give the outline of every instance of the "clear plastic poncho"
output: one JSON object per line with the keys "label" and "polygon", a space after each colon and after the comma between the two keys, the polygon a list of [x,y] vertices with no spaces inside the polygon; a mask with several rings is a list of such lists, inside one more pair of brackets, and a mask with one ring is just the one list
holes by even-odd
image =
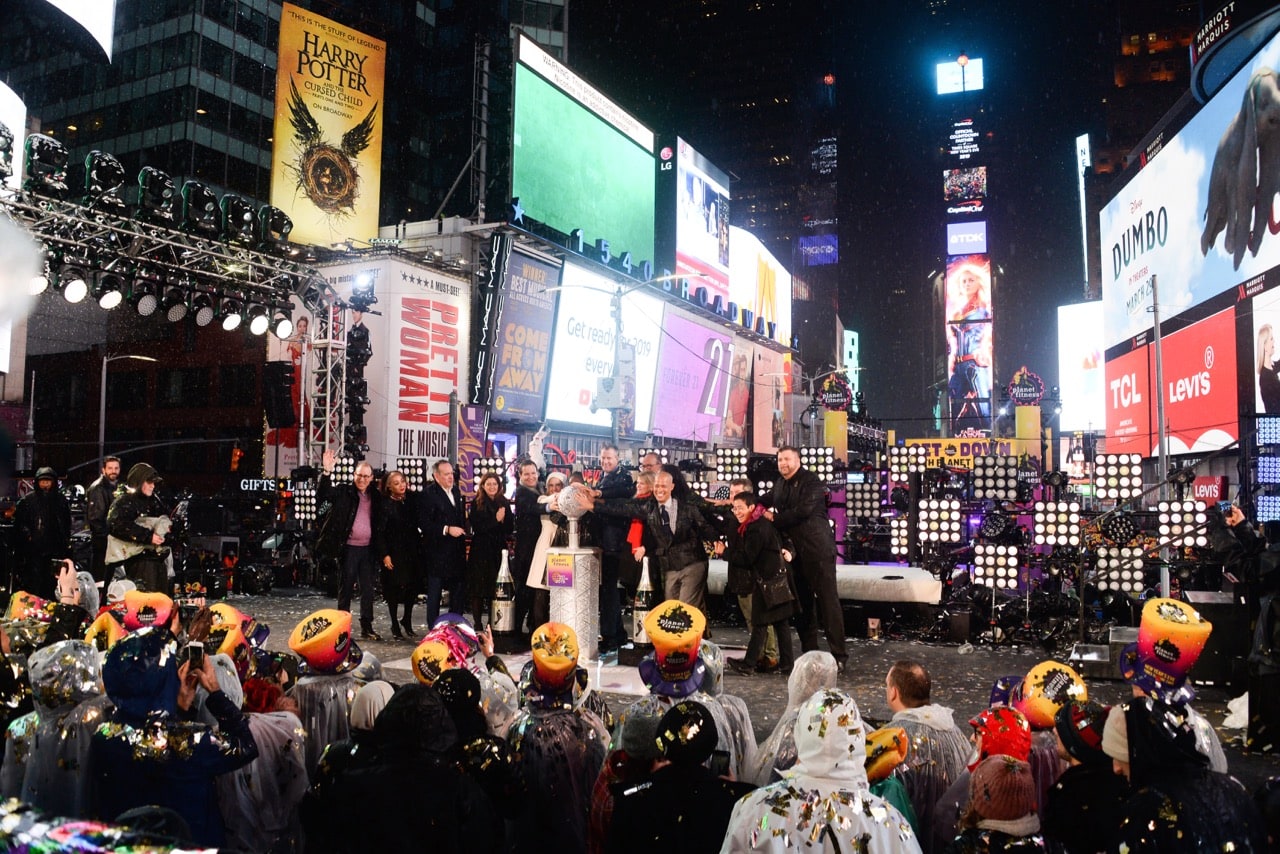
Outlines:
{"label": "clear plastic poncho", "polygon": [[226,828],[226,846],[247,852],[271,851],[277,840],[298,834],[300,827],[296,810],[309,785],[305,759],[306,734],[299,719],[291,712],[247,713],[248,724],[258,747],[258,757],[252,762],[215,780],[220,811]]}
{"label": "clear plastic poncho", "polygon": [[299,705],[301,722],[306,735],[305,751],[306,765],[309,776],[314,777],[321,754],[328,744],[350,740],[349,719],[350,707],[359,686],[351,673],[341,674],[310,674],[299,679],[291,695]]}
{"label": "clear plastic poncho", "polygon": [[953,783],[965,772],[972,747],[965,733],[956,728],[953,710],[933,703],[921,707],[905,709],[894,714],[890,724],[906,731],[910,745],[906,759],[892,773],[903,783],[917,818],[917,828],[932,828],[934,808]]}
{"label": "clear plastic poncho", "polygon": [[781,773],[794,765],[797,758],[793,730],[800,706],[818,690],[835,687],[837,679],[837,665],[830,653],[822,651],[810,651],[797,658],[788,681],[788,702],[771,735],[758,749],[741,779],[759,786],[781,780]]}

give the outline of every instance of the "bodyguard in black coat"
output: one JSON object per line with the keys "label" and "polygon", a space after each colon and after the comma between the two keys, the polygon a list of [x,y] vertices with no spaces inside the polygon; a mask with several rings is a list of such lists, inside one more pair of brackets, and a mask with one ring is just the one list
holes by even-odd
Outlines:
{"label": "bodyguard in black coat", "polygon": [[515,617],[517,634],[524,635],[531,634],[536,625],[524,626],[526,618],[531,613],[534,591],[525,582],[527,578],[542,528],[542,520],[548,511],[547,504],[538,502],[541,494],[538,488],[538,467],[531,461],[525,461],[518,466],[518,483],[514,495],[515,517],[515,541],[512,570],[516,583]]}
{"label": "bodyguard in black coat", "polygon": [[790,445],[779,449],[777,461],[781,479],[776,482],[769,502],[773,509],[765,514],[783,537],[789,540],[794,551],[793,569],[800,610],[796,621],[803,652],[818,649],[817,630],[820,620],[839,670],[843,671],[847,657],[844,635],[843,616],[836,586],[835,566],[836,552],[833,532],[827,518],[827,503],[825,487],[815,474],[801,467],[798,450]]}
{"label": "bodyguard in black coat", "polygon": [[70,507],[65,497],[58,491],[56,474],[52,468],[42,467],[36,472],[36,488],[18,502],[13,518],[15,528],[26,564],[26,572],[22,584],[29,591],[43,598],[52,598],[55,585],[53,572],[50,568],[52,561],[69,556],[71,527]]}
{"label": "bodyguard in black coat", "polygon": [[[592,537],[602,550],[600,601],[600,628],[602,639],[601,651],[613,650],[628,640],[622,624],[621,603],[618,587],[620,554],[629,547],[626,539],[629,523],[625,517],[597,517],[593,519]],[[634,483],[628,473],[621,468],[618,449],[612,445],[605,445],[600,452],[600,461],[603,474],[595,490],[595,497],[606,501],[633,497],[635,490]]]}
{"label": "bodyguard in black coat", "polygon": [[442,591],[449,591],[449,609],[460,613],[465,603],[464,574],[466,559],[466,541],[467,521],[465,500],[456,484],[453,464],[446,460],[439,460],[433,466],[433,482],[424,490],[420,508],[419,526],[423,533],[426,559],[427,591],[427,629],[433,625],[440,612]]}

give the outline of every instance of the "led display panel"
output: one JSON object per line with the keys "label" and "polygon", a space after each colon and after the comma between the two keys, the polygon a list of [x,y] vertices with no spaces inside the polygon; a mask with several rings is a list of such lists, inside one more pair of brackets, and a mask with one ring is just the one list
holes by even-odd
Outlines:
{"label": "led display panel", "polygon": [[991,413],[993,341],[993,317],[991,297],[991,266],[989,256],[982,254],[951,256],[947,263],[946,280],[945,331],[948,341],[948,394],[952,435],[966,429],[978,430],[991,429]]}
{"label": "led display panel", "polygon": [[1058,307],[1058,344],[1060,403],[1059,425],[1061,431],[1082,431],[1103,429],[1106,417],[1106,400],[1103,349],[1102,304],[1098,301]]}
{"label": "led display panel", "polygon": [[598,240],[606,240],[613,255],[630,252],[634,263],[654,260],[655,174],[653,133],[574,73],[536,46],[526,35],[519,36],[513,113],[512,198],[518,198],[521,213],[563,232],[582,229],[585,245],[595,246]]}
{"label": "led display panel", "polygon": [[[601,407],[592,412],[592,400],[597,391],[597,381],[613,375],[615,325],[611,315],[611,302],[617,286],[613,280],[577,264],[565,264],[562,275],[562,288],[552,342],[551,371],[547,391],[546,419],[581,426],[608,427],[611,423],[610,411]],[[624,398],[632,411],[622,422],[622,433],[649,432],[664,308],[663,300],[634,290],[622,297],[622,342],[633,346],[635,354],[634,387],[629,389],[624,385]]]}

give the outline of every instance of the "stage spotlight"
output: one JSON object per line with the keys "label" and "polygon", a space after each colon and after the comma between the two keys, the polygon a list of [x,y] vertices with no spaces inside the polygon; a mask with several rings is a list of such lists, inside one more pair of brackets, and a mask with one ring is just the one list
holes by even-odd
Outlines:
{"label": "stage spotlight", "polygon": [[63,265],[59,272],[59,286],[66,301],[73,304],[81,302],[88,294],[89,289],[88,282],[88,274],[84,268],[73,264]]}
{"label": "stage spotlight", "polygon": [[232,194],[223,195],[220,203],[222,235],[229,242],[247,245],[253,244],[257,239],[257,214],[251,202],[245,198]]}
{"label": "stage spotlight", "polygon": [[1124,511],[1120,511],[1107,516],[1103,521],[1100,528],[1103,537],[1118,546],[1124,546],[1129,544],[1138,536],[1139,530],[1137,523],[1132,515]]}
{"label": "stage spotlight", "polygon": [[848,483],[846,487],[846,513],[849,518],[853,519],[876,518],[880,516],[882,498],[880,485],[875,483]]}
{"label": "stage spotlight", "polygon": [[240,301],[232,297],[227,297],[222,299],[219,308],[219,314],[222,319],[222,328],[226,331],[232,331],[238,328],[242,321]]}
{"label": "stage spotlight", "polygon": [[1041,479],[1042,485],[1058,488],[1067,485],[1067,477],[1065,472],[1058,470],[1046,472]]}
{"label": "stage spotlight", "polygon": [[906,481],[910,473],[923,472],[927,464],[927,450],[923,445],[901,446],[889,446],[889,470],[893,480],[899,482]]}
{"label": "stage spotlight", "polygon": [[173,286],[165,288],[161,304],[169,322],[177,322],[181,320],[187,315],[188,309],[186,292],[180,287]]}
{"label": "stage spotlight", "polygon": [[267,308],[261,305],[253,305],[248,308],[247,315],[249,322],[249,331],[255,335],[261,335],[266,332],[270,324],[270,320]]}
{"label": "stage spotlight", "polygon": [[973,579],[974,583],[1004,589],[1012,589],[1017,586],[1019,579],[1018,565],[1019,561],[1018,547],[1014,546],[989,544],[978,544],[974,546]]}
{"label": "stage spotlight", "polygon": [[889,498],[891,506],[900,513],[904,513],[910,508],[910,494],[908,490],[900,486],[896,486],[891,490]]}
{"label": "stage spotlight", "polygon": [[369,310],[371,306],[377,303],[378,299],[374,291],[375,285],[373,278],[367,274],[361,274],[355,279],[349,301],[352,310],[364,312]]}
{"label": "stage spotlight", "polygon": [[279,208],[269,205],[264,205],[258,209],[258,225],[260,241],[263,247],[269,251],[282,252],[286,254],[297,254],[298,248],[288,246],[289,235],[293,227],[293,223],[287,214]]}
{"label": "stage spotlight", "polygon": [[1009,534],[1015,527],[1015,521],[1007,514],[998,508],[993,508],[986,513],[979,526],[978,533],[979,537],[989,540],[995,541]]}
{"label": "stage spotlight", "polygon": [[[29,286],[29,293],[33,296],[38,296],[47,291],[50,285],[53,275],[49,260],[46,258],[43,262],[41,270],[31,280]],[[4,126],[0,123],[0,130]],[[1,176],[0,180],[4,180]]]}
{"label": "stage spotlight", "polygon": [[197,326],[203,327],[208,325],[214,320],[216,312],[212,297],[204,292],[192,295],[190,308],[194,312]]}
{"label": "stage spotlight", "polygon": [[138,177],[139,193],[138,204],[140,217],[147,220],[169,223],[174,219],[173,204],[176,190],[174,182],[168,174],[151,166],[141,168]]}
{"label": "stage spotlight", "polygon": [[918,528],[920,539],[927,542],[959,543],[962,537],[960,502],[954,499],[926,499],[919,501]]}
{"label": "stage spotlight", "polygon": [[1124,500],[1141,495],[1142,491],[1141,455],[1135,454],[1102,454],[1095,457],[1095,484],[1097,497],[1104,499]]}
{"label": "stage spotlight", "polygon": [[294,326],[290,314],[288,310],[281,309],[276,311],[272,319],[271,326],[272,333],[278,338],[283,340],[288,338],[293,334]]}
{"label": "stage spotlight", "polygon": [[1097,549],[1096,570],[1098,575],[1097,586],[1100,591],[1121,591],[1127,593],[1140,593],[1144,586],[1144,567],[1142,550],[1138,548],[1101,546]]}
{"label": "stage spotlight", "polygon": [[1167,482],[1175,485],[1186,486],[1192,484],[1197,476],[1194,468],[1189,466],[1180,466],[1173,469],[1168,475]]}
{"label": "stage spotlight", "polygon": [[126,179],[126,172],[119,160],[109,153],[94,150],[87,155],[85,161],[85,204],[123,212],[125,205],[120,195]]}
{"label": "stage spotlight", "polygon": [[371,402],[368,396],[368,379],[347,376],[345,384],[346,405],[353,407],[367,407]]}
{"label": "stage spotlight", "polygon": [[1035,525],[1034,540],[1035,545],[1066,546],[1078,546],[1080,542],[1081,525],[1080,518],[1080,505],[1076,502],[1037,502],[1034,507],[1034,521]]}
{"label": "stage spotlight", "polygon": [[890,519],[890,551],[895,557],[904,558],[908,556],[909,550],[909,519],[905,516]]}
{"label": "stage spotlight", "polygon": [[973,477],[974,499],[993,499],[999,501],[1016,501],[1018,497],[1018,459],[1013,456],[976,456],[974,460]]}
{"label": "stage spotlight", "polygon": [[157,286],[153,283],[136,277],[129,294],[128,301],[139,315],[144,317],[152,315],[156,310],[158,303],[156,292]]}
{"label": "stage spotlight", "polygon": [[25,144],[25,173],[24,190],[56,198],[64,198],[69,190],[65,182],[69,152],[65,145],[52,137],[41,134],[33,134],[27,137]]}
{"label": "stage spotlight", "polygon": [[126,285],[124,280],[119,274],[111,272],[103,272],[98,274],[97,281],[93,290],[94,296],[102,309],[109,310],[116,308],[123,302]]}
{"label": "stage spotlight", "polygon": [[13,147],[14,137],[12,132],[4,123],[0,121],[0,183],[6,180],[13,175]]}
{"label": "stage spotlight", "polygon": [[181,191],[182,199],[182,228],[186,231],[216,238],[219,231],[219,209],[216,195],[209,186],[199,181],[189,180],[184,183]]}
{"label": "stage spotlight", "polygon": [[1180,502],[1163,501],[1158,504],[1160,539],[1180,548],[1207,548],[1208,542],[1205,527],[1206,515],[1200,502],[1192,500],[1185,500]]}

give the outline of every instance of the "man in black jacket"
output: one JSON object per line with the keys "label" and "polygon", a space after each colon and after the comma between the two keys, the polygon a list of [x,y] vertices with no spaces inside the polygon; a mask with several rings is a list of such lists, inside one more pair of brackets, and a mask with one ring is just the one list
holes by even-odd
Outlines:
{"label": "man in black jacket", "polygon": [[793,567],[800,608],[796,624],[804,652],[818,649],[817,628],[820,619],[839,672],[843,672],[847,658],[842,611],[836,587],[836,552],[833,532],[827,517],[827,503],[825,487],[815,474],[801,467],[798,450],[790,445],[779,448],[777,462],[781,479],[775,483],[770,502],[773,509],[764,514],[789,541],[794,555]]}
{"label": "man in black jacket", "polygon": [[[624,549],[631,549],[626,539],[630,523],[626,517],[597,515],[598,530],[593,532],[596,541],[602,549],[600,603],[601,653],[616,649],[628,640],[622,625],[622,605],[618,587],[619,573],[619,558]],[[601,450],[600,461],[603,474],[594,491],[595,497],[606,501],[632,498],[635,493],[635,485],[628,473],[619,466],[619,452],[616,446],[607,443]]]}
{"label": "man in black jacket", "polygon": [[358,582],[360,590],[360,618],[362,639],[382,640],[373,627],[373,607],[377,568],[371,547],[373,535],[378,526],[382,509],[382,496],[372,485],[373,477],[372,467],[365,461],[356,465],[353,484],[332,485],[330,478],[337,457],[332,450],[326,450],[322,457],[323,474],[318,483],[317,496],[321,502],[332,502],[332,507],[319,535],[317,554],[322,559],[337,559],[341,568],[337,609],[349,612],[354,588]]}
{"label": "man in black jacket", "polygon": [[103,459],[100,477],[89,486],[86,492],[86,520],[91,532],[92,558],[91,572],[96,582],[102,584],[104,593],[109,580],[105,570],[105,556],[108,536],[107,517],[111,504],[114,499],[121,468],[120,458],[113,456],[108,456]]}
{"label": "man in black jacket", "polygon": [[466,594],[464,580],[467,520],[465,501],[455,481],[454,467],[449,461],[441,459],[433,465],[433,482],[424,490],[420,508],[420,524],[426,546],[427,572],[427,617],[428,629],[432,626],[440,613],[441,593],[447,590],[451,609],[461,614]]}
{"label": "man in black jacket", "polygon": [[662,472],[656,476],[652,497],[641,504],[644,509],[644,546],[636,553],[639,558],[646,554],[656,559],[660,567],[666,599],[676,599],[691,605],[705,613],[708,561],[703,542],[717,540],[718,532],[691,502],[678,500],[673,496],[674,482],[670,473]]}
{"label": "man in black jacket", "polygon": [[55,570],[51,568],[55,562],[69,556],[71,527],[69,502],[57,489],[57,477],[53,468],[43,467],[36,472],[36,488],[18,502],[14,515],[15,528],[25,560],[25,572],[22,582],[27,591],[45,599],[52,598],[55,585]]}
{"label": "man in black jacket", "polygon": [[518,484],[514,493],[515,516],[515,541],[513,574],[516,584],[515,613],[515,630],[520,636],[530,635],[537,624],[527,627],[524,624],[532,609],[534,591],[526,583],[538,539],[541,533],[543,517],[547,514],[547,505],[538,501],[541,494],[538,488],[538,467],[534,462],[527,460],[518,465]]}

